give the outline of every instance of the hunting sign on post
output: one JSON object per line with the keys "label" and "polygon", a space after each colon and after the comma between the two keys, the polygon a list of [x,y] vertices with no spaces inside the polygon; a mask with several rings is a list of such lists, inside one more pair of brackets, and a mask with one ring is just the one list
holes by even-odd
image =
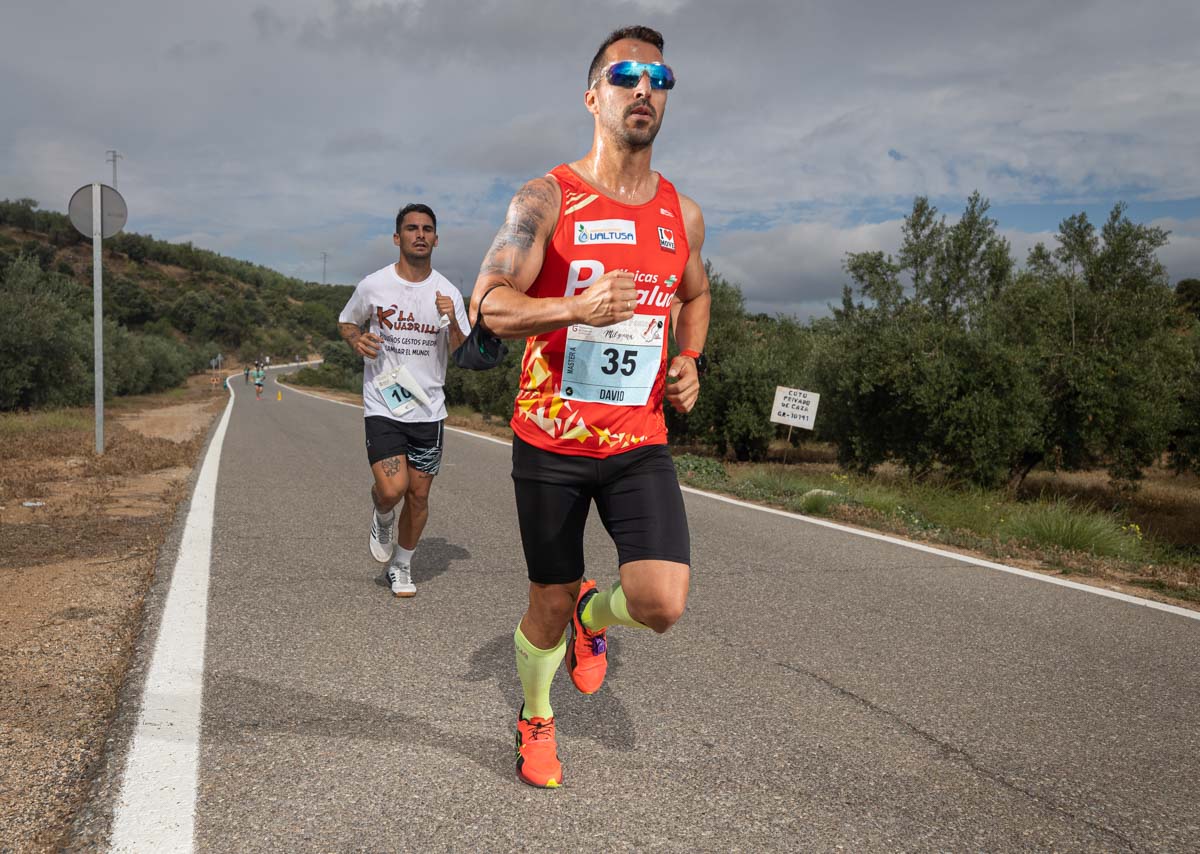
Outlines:
{"label": "hunting sign on post", "polygon": [[810,391],[777,386],[770,421],[812,430],[819,401],[820,395]]}

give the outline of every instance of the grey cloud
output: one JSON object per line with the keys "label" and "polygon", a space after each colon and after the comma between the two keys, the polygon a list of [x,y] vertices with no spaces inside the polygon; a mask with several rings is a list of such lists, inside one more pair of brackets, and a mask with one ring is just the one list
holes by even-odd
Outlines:
{"label": "grey cloud", "polygon": [[228,46],[222,42],[215,40],[187,40],[173,45],[166,50],[165,54],[168,59],[179,62],[201,61],[216,58],[228,52]]}
{"label": "grey cloud", "polygon": [[823,313],[825,304],[839,300],[844,281],[843,263],[847,253],[878,250],[894,253],[900,244],[900,219],[877,224],[841,227],[825,223],[800,223],[762,231],[724,231],[710,239],[705,246],[718,272],[741,287],[750,311]]}
{"label": "grey cloud", "polygon": [[[73,188],[107,174],[104,149],[122,149],[121,188],[131,205],[130,227],[171,238],[190,233],[224,251],[319,278],[319,250],[331,251],[330,279],[356,280],[392,255],[387,220],[409,187],[435,206],[444,238],[435,260],[470,280],[503,214],[506,196],[520,181],[587,151],[592,123],[581,104],[586,66],[595,44],[614,26],[642,21],[663,30],[678,78],[655,153],[655,166],[702,205],[711,231],[706,249],[723,273],[744,283],[752,306],[809,312],[840,294],[843,252],[886,247],[914,194],[946,199],[952,211],[976,187],[996,203],[1200,197],[1200,62],[1194,54],[1198,9],[1172,0],[1134,8],[1115,0],[973,4],[928,0],[908,4],[757,2],[730,4],[651,0],[570,7],[527,0],[481,4],[464,0],[390,3],[306,0],[255,6],[224,0],[193,8],[131,0],[106,11],[79,1],[70,6],[78,27],[64,33],[49,4],[16,4],[0,37],[0,75],[16,84],[0,89],[0,196],[30,195],[59,210]],[[1179,229],[1164,253],[1172,272],[1196,266],[1198,226]],[[51,68],[40,62],[38,46],[53,38],[64,56]],[[892,223],[857,227],[864,211]],[[221,56],[203,56],[204,46],[220,44]],[[113,62],[92,46],[102,36]]]}
{"label": "grey cloud", "polygon": [[1172,283],[1176,283],[1182,278],[1200,278],[1200,218],[1185,220],[1170,218],[1154,220],[1151,224],[1166,229],[1171,232],[1168,245],[1159,251],[1158,255],[1166,267]]}
{"label": "grey cloud", "polygon": [[264,41],[269,41],[281,37],[290,31],[293,26],[291,19],[284,16],[269,6],[259,5],[250,13],[258,38]]}
{"label": "grey cloud", "polygon": [[571,122],[563,121],[561,116],[543,112],[516,116],[508,123],[499,123],[482,133],[463,136],[450,143],[448,156],[466,163],[486,163],[497,176],[530,177],[542,173],[573,151],[581,152],[579,134]]}
{"label": "grey cloud", "polygon": [[[579,19],[602,17],[587,7],[573,7],[568,14],[554,14],[536,0],[512,0],[503,4],[480,5],[472,0],[443,0],[434,4],[405,0],[393,4],[363,3],[335,0],[327,13],[306,17],[296,38],[303,47],[331,52],[368,53],[385,56],[401,66],[432,59],[440,63],[459,61],[476,62],[487,57],[503,57],[516,66],[536,65],[540,56],[563,51],[563,39],[572,38],[580,31]],[[623,7],[633,8],[635,4],[617,2],[610,9],[610,14]],[[536,53],[528,50],[532,36],[540,48]],[[579,74],[581,81],[586,75],[582,67]],[[456,51],[453,46],[470,48]]]}
{"label": "grey cloud", "polygon": [[[741,288],[750,312],[794,314],[802,319],[828,314],[826,306],[839,304],[843,286],[849,282],[842,266],[849,252],[881,251],[895,255],[901,242],[901,218],[871,225],[839,226],[823,223],[801,223],[758,232],[730,230],[711,238],[705,248],[717,271]],[[1188,220],[1161,219],[1150,223],[1172,231],[1169,244],[1158,252],[1169,273],[1171,282],[1200,274],[1200,219]],[[1057,246],[1055,231],[1032,232],[1002,227],[999,232],[1009,243],[1012,256],[1023,267],[1030,250],[1039,242],[1052,249]],[[957,218],[947,217],[950,224]]]}
{"label": "grey cloud", "polygon": [[399,138],[375,130],[365,129],[361,130],[342,132],[331,138],[322,149],[322,154],[331,157],[343,157],[390,152],[396,152],[400,146]]}

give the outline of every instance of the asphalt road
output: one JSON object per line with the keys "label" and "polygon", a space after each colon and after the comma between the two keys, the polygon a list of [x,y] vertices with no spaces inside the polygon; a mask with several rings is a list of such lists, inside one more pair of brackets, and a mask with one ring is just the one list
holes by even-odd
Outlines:
{"label": "asphalt road", "polygon": [[[393,599],[367,549],[370,504],[360,411],[269,387],[260,402],[235,382],[238,396],[225,439],[216,494],[195,831],[197,851],[777,851],[1195,851],[1200,849],[1200,622],[689,494],[686,498],[693,537],[693,586],[685,618],[665,636],[619,628],[610,631],[610,676],[598,695],[580,696],[561,672],[552,694],[566,785],[555,792],[529,789],[514,778],[513,726],[521,698],[511,641],[527,590],[512,496],[507,446],[448,431],[443,469],[432,488],[430,521],[414,561],[415,599]],[[587,535],[588,574],[606,584],[615,578],[615,551],[595,518]]]}

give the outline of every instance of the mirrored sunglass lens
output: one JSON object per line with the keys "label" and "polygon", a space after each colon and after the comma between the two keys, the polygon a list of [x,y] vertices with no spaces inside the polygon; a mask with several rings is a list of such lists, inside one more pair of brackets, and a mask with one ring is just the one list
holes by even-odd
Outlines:
{"label": "mirrored sunglass lens", "polygon": [[621,62],[610,67],[608,71],[608,80],[612,85],[625,88],[633,88],[638,84],[642,72],[637,63],[629,62]]}
{"label": "mirrored sunglass lens", "polygon": [[651,67],[650,76],[653,88],[666,89],[671,89],[675,84],[673,73],[668,66],[659,64]]}
{"label": "mirrored sunglass lens", "polygon": [[631,61],[625,61],[613,64],[608,71],[608,80],[612,85],[625,88],[633,88],[637,86],[643,74],[648,74],[653,89],[669,89],[673,88],[675,81],[670,68],[661,64],[648,64]]}

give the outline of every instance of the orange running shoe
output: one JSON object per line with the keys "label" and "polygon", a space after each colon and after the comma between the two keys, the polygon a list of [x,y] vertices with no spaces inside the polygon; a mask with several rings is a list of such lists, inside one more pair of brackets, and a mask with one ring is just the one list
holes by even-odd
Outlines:
{"label": "orange running shoe", "polygon": [[557,756],[554,718],[535,717],[527,720],[523,717],[524,705],[522,705],[517,724],[516,745],[517,754],[516,767],[519,779],[531,786],[549,788],[559,787],[562,782],[562,768]]}
{"label": "orange running shoe", "polygon": [[574,685],[584,694],[593,694],[601,687],[607,671],[607,655],[606,630],[591,631],[582,624],[582,614],[587,601],[597,593],[595,580],[585,580],[581,585],[573,615],[573,633],[572,642],[568,649],[568,671]]}

